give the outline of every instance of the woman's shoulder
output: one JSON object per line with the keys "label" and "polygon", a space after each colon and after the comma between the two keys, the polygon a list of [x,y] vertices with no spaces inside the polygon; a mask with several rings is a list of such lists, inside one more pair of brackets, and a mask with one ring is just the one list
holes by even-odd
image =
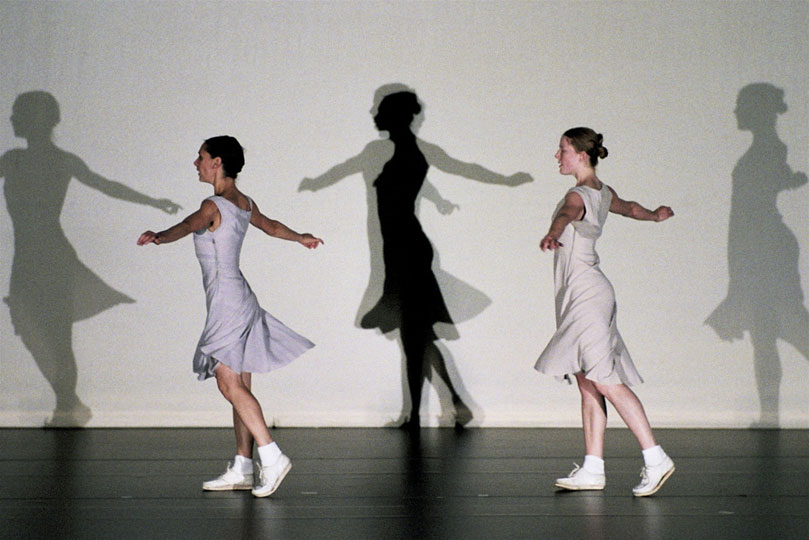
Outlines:
{"label": "woman's shoulder", "polygon": [[[233,201],[226,197],[219,195],[212,195],[203,200],[203,204],[207,201],[214,204],[221,212],[223,209],[236,210],[243,212],[252,212],[254,204],[252,198],[242,193],[238,200],[238,203]],[[243,203],[247,208],[241,208]]]}
{"label": "woman's shoulder", "polygon": [[585,185],[575,186],[569,189],[568,193],[575,192],[588,199],[602,197],[613,192],[612,188],[607,184],[602,182],[598,188]]}

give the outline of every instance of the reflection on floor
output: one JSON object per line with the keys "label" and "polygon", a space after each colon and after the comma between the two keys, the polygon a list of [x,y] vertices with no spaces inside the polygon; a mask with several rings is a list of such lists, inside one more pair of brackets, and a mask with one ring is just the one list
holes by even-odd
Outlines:
{"label": "reflection on floor", "polygon": [[96,539],[429,539],[702,539],[809,539],[809,430],[657,430],[658,438],[675,461],[678,470],[656,496],[638,500],[630,495],[643,462],[633,438],[626,430],[608,430],[607,487],[603,492],[557,493],[552,480],[567,474],[581,457],[581,432],[573,429],[422,429],[417,436],[398,429],[285,429],[273,430],[274,437],[293,461],[293,469],[277,492],[269,499],[255,499],[249,491],[208,493],[201,490],[201,482],[223,472],[234,449],[231,431],[224,429],[0,429],[0,538]]}

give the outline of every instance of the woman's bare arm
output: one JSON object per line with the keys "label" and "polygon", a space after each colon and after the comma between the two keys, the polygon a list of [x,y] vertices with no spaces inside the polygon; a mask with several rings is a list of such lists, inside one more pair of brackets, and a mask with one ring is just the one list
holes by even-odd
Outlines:
{"label": "woman's bare arm", "polygon": [[279,221],[271,219],[260,212],[257,205],[253,202],[253,206],[250,223],[261,230],[269,236],[300,243],[309,249],[314,249],[324,242],[320,239],[308,233],[301,234],[295,231],[285,225]]}
{"label": "woman's bare arm", "polygon": [[150,230],[144,232],[139,238],[137,242],[138,245],[145,245],[151,243],[159,245],[176,241],[195,231],[210,227],[214,224],[219,214],[219,210],[214,202],[206,199],[202,203],[199,210],[188,216],[184,220],[168,229],[156,233]]}
{"label": "woman's bare arm", "polygon": [[653,211],[646,208],[634,201],[626,201],[620,198],[610,186],[609,188],[612,193],[612,198],[609,211],[617,214],[637,220],[658,222],[663,221],[673,216],[674,214],[671,208],[667,206],[661,206]]}
{"label": "woman's bare arm", "polygon": [[557,249],[563,245],[558,240],[567,225],[573,221],[579,220],[584,216],[585,209],[583,200],[579,194],[574,192],[569,192],[566,196],[562,207],[552,221],[549,231],[539,244],[542,251]]}

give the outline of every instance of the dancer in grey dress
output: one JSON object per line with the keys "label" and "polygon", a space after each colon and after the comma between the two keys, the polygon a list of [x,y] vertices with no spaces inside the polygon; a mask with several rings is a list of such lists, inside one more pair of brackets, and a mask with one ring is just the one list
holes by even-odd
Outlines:
{"label": "dancer in grey dress", "polygon": [[[260,307],[255,295],[239,269],[239,256],[248,224],[252,224],[270,236],[298,242],[309,249],[315,248],[323,242],[310,234],[299,234],[282,224],[263,215],[252,200],[237,189],[235,179],[245,163],[242,147],[234,137],[220,136],[205,140],[195,161],[200,181],[212,184],[215,195],[203,200],[200,209],[176,225],[158,233],[146,230],[137,241],[139,245],[169,243],[194,233],[195,250],[201,266],[206,294],[207,320],[194,357],[194,369],[200,380],[215,376],[220,392],[232,404],[237,451],[233,462],[220,477],[202,484],[204,490],[252,489],[253,496],[264,497],[274,492],[291,468],[291,462],[270,436],[260,405],[251,392],[251,374],[267,372],[285,365],[313,346],[311,342],[288,328]],[[254,486],[252,455],[255,441],[261,463],[259,479]]]}
{"label": "dancer in grey dress", "polygon": [[313,346],[312,342],[293,331],[260,307],[255,295],[239,269],[239,257],[244,237],[252,215],[253,201],[248,199],[248,209],[240,208],[221,196],[213,196],[205,200],[215,203],[221,217],[220,226],[214,231],[203,229],[194,234],[195,251],[201,266],[206,297],[207,315],[206,323],[194,357],[193,368],[201,381],[215,375],[217,366],[221,362],[236,372],[263,373],[284,366]]}
{"label": "dancer in grey dress", "polygon": [[556,156],[561,174],[574,176],[577,182],[556,208],[549,231],[540,244],[541,250],[554,249],[554,270],[557,330],[537,362],[535,368],[545,374],[576,378],[582,399],[582,413],[586,452],[583,466],[575,468],[568,477],[556,479],[556,487],[568,490],[599,490],[605,487],[603,452],[607,417],[606,400],[610,401],[638,440],[643,452],[645,466],[641,472],[642,482],[632,490],[636,497],[654,494],[674,471],[674,464],[655,440],[641,402],[628,386],[642,382],[618,331],[616,321],[617,309],[613,287],[599,268],[599,259],[595,246],[609,212],[644,221],[662,221],[674,215],[669,207],[663,205],[652,212],[635,202],[622,200],[613,189],[600,181],[595,172],[598,159],[608,156],[602,144],[603,136],[588,128],[573,128],[562,135]]}

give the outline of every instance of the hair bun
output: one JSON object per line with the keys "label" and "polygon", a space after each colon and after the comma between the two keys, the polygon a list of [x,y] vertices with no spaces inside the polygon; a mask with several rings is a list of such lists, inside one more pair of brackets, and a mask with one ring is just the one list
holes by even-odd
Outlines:
{"label": "hair bun", "polygon": [[601,159],[608,157],[608,152],[607,148],[602,145],[603,141],[603,135],[597,132],[596,137],[596,148],[598,153],[598,157]]}

